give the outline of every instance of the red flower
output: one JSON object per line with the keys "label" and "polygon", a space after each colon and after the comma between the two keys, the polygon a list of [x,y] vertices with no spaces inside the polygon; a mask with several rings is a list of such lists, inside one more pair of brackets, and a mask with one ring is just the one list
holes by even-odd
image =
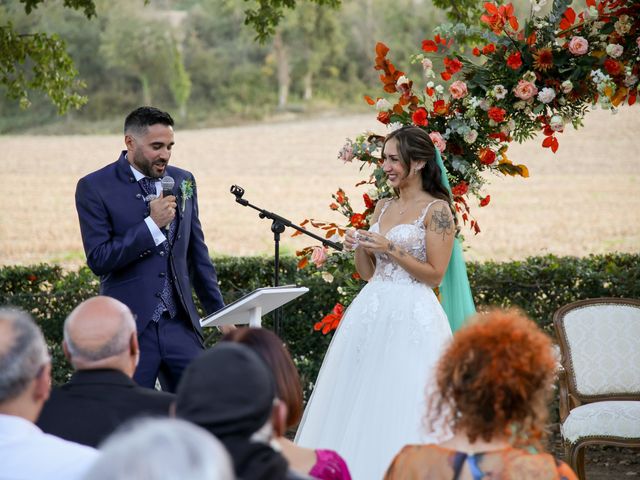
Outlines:
{"label": "red flower", "polygon": [[447,113],[448,109],[446,104],[444,100],[437,100],[433,105],[434,113],[437,115],[443,115]]}
{"label": "red flower", "polygon": [[390,113],[388,112],[379,112],[377,116],[377,120],[386,125],[386,124],[390,123]]}
{"label": "red flower", "polygon": [[487,112],[490,119],[491,119],[497,123],[499,123],[503,122],[506,114],[505,110],[498,107],[491,107]]}
{"label": "red flower", "polygon": [[613,75],[617,75],[621,72],[622,68],[622,67],[619,62],[610,58],[609,58],[605,60],[604,65],[603,65],[608,74]]}
{"label": "red flower", "polygon": [[483,148],[479,153],[480,162],[486,165],[490,165],[494,163],[496,158],[496,154],[491,149],[487,148]]}
{"label": "red flower", "polygon": [[447,71],[448,72],[452,75],[456,73],[461,70],[463,65],[462,64],[457,58],[450,59],[449,57],[445,57],[443,61],[445,67]]}
{"label": "red flower", "polygon": [[421,107],[414,111],[412,115],[412,121],[415,125],[422,126],[426,126],[428,125],[427,114],[427,110]]}
{"label": "red flower", "polygon": [[27,275],[27,277],[26,277],[29,282],[35,282],[37,280],[37,276],[36,275],[32,273],[32,274]]}
{"label": "red flower", "polygon": [[375,204],[372,199],[371,199],[367,193],[363,194],[363,197],[365,205],[366,208],[369,209],[373,208],[375,205]]}
{"label": "red flower", "polygon": [[514,70],[515,70],[519,69],[522,65],[522,60],[520,52],[513,52],[507,59],[507,66],[508,66]]}
{"label": "red flower", "polygon": [[350,220],[351,226],[352,226],[357,229],[366,227],[365,216],[360,213],[356,213],[351,216]]}
{"label": "red flower", "polygon": [[335,198],[339,204],[344,204],[346,201],[346,197],[345,192],[341,189],[339,189],[336,193]]}
{"label": "red flower", "polygon": [[426,52],[437,52],[438,48],[437,44],[432,40],[423,40],[422,45],[422,50]]}
{"label": "red flower", "polygon": [[494,44],[492,43],[489,44],[483,47],[482,52],[484,55],[488,55],[495,52],[496,49]]}
{"label": "red flower", "polygon": [[472,51],[472,54],[475,56],[480,56],[481,54],[481,52],[479,48],[478,47],[474,47]]}
{"label": "red flower", "polygon": [[456,196],[461,196],[467,193],[468,189],[468,184],[464,181],[462,181],[456,185],[452,188],[452,194]]}
{"label": "red flower", "polygon": [[354,280],[358,280],[362,278],[361,277],[359,273],[357,272],[353,272],[351,276]]}
{"label": "red flower", "polygon": [[322,330],[322,333],[326,335],[331,331],[337,328],[342,317],[344,313],[344,306],[338,302],[333,308],[331,312],[324,317],[321,321],[315,323],[314,328],[315,331]]}
{"label": "red flower", "polygon": [[331,203],[329,206],[331,210],[336,210],[340,207],[335,203]]}
{"label": "red flower", "polygon": [[479,205],[481,206],[479,207],[483,207],[489,204],[490,202],[490,195],[485,196],[487,197],[482,198]]}

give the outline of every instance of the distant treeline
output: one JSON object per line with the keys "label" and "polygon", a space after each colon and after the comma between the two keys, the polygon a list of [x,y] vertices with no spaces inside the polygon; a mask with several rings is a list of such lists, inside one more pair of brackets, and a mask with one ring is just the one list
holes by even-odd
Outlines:
{"label": "distant treeline", "polygon": [[[421,43],[444,18],[444,14],[426,0],[346,0],[338,11],[311,3],[299,3],[295,10],[288,11],[273,37],[262,44],[255,41],[255,32],[244,24],[245,0],[153,0],[145,6],[143,0],[99,0],[97,17],[89,20],[81,13],[58,5],[40,8],[26,16],[21,2],[0,2],[0,24],[6,17],[20,31],[57,33],[65,42],[86,87],[82,93],[90,98],[86,106],[60,119],[48,101],[34,94],[32,107],[24,111],[0,92],[0,133],[28,131],[38,132],[88,131],[87,124],[107,132],[118,128],[125,113],[141,104],[152,104],[173,112],[182,128],[225,124],[259,119],[278,111],[311,111],[319,109],[348,109],[363,105],[362,94],[379,95],[378,73],[373,68],[375,41],[383,41],[393,50],[395,63],[409,69],[411,54],[418,53]],[[56,128],[41,128],[58,121]],[[414,64],[414,76],[421,70]]]}

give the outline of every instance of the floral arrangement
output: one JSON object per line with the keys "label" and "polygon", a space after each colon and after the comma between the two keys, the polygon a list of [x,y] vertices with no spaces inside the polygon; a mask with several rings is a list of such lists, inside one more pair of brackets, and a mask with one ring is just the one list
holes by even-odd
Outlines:
{"label": "floral arrangement", "polygon": [[[476,235],[481,229],[471,215],[470,196],[475,197],[482,208],[490,203],[490,195],[484,193],[485,179],[481,174],[484,170],[506,175],[528,177],[528,168],[511,160],[507,154],[509,142],[529,140],[542,132],[542,146],[555,153],[559,147],[558,137],[569,124],[579,127],[589,107],[598,106],[615,112],[619,106],[635,104],[640,86],[640,0],[587,0],[584,10],[576,12],[567,0],[556,0],[547,16],[539,14],[547,0],[532,0],[531,14],[521,29],[512,5],[483,4],[486,12],[481,18],[482,28],[461,25],[440,27],[433,39],[424,39],[420,53],[412,56],[412,61],[421,65],[423,76],[415,83],[388,59],[389,50],[382,42],[376,45],[375,69],[379,71],[386,97],[364,99],[377,110],[377,119],[391,130],[410,124],[420,126],[428,131],[447,168],[455,206],[464,221]],[[341,212],[347,219],[346,228],[368,228],[368,220],[377,200],[391,195],[377,157],[384,137],[367,133],[348,141],[337,156],[346,163],[356,160],[373,169],[369,179],[359,183],[369,185],[370,189],[364,196],[365,208],[364,212],[355,212],[342,189],[335,193],[330,208]],[[325,277],[329,282],[332,268],[346,268],[351,259],[343,254],[320,257],[313,246],[299,251],[301,269],[311,260],[316,266],[325,269]],[[333,223],[304,220],[313,226],[325,230],[327,238],[344,234],[345,228]],[[337,326],[336,309],[315,326],[326,333]],[[344,299],[348,301],[360,285],[353,285],[342,292]],[[437,56],[441,57],[443,69],[437,73],[434,64]],[[464,54],[471,43],[471,55]]]}

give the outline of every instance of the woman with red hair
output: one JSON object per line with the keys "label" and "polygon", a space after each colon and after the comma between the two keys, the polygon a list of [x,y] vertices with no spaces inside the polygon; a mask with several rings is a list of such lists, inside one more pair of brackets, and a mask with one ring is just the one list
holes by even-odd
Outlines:
{"label": "woman with red hair", "polygon": [[529,319],[517,310],[494,310],[477,316],[468,325],[458,332],[438,362],[435,391],[429,396],[429,406],[426,422],[428,429],[437,430],[442,423],[449,424],[453,431],[453,438],[439,444],[405,446],[394,459],[385,476],[385,480],[438,479],[477,480],[483,478],[499,478],[503,480],[578,480],[569,466],[542,452],[548,411],[548,402],[555,375],[556,362],[550,339]]}

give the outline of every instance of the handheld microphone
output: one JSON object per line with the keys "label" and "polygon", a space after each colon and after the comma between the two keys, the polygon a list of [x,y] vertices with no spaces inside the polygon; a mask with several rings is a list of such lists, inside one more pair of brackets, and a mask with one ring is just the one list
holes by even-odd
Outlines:
{"label": "handheld microphone", "polygon": [[170,176],[166,176],[162,178],[161,183],[163,197],[167,197],[168,196],[173,195],[173,189],[175,184],[175,180]]}

